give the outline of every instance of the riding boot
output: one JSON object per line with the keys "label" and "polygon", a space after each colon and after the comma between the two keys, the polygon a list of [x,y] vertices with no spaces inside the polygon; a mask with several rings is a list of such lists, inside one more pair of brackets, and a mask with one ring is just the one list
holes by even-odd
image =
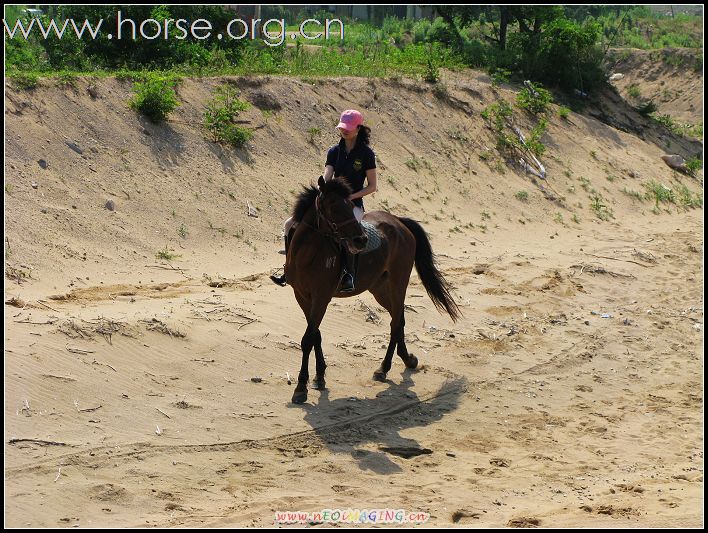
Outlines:
{"label": "riding boot", "polygon": [[[281,286],[286,286],[287,282],[285,271],[285,265],[283,265],[283,274],[280,276],[271,275],[270,278],[273,282]],[[287,258],[288,249],[291,238],[292,230],[291,230],[288,235],[284,236],[285,254]]]}
{"label": "riding boot", "polygon": [[357,254],[353,254],[347,253],[346,249],[343,248],[343,271],[340,286],[340,292],[346,293],[355,292],[355,286],[356,264]]}

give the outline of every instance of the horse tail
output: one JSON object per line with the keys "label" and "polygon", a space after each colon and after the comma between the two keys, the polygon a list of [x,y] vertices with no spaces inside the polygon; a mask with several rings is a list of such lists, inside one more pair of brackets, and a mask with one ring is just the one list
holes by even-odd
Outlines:
{"label": "horse tail", "polygon": [[454,301],[450,292],[452,287],[445,279],[440,271],[436,267],[436,260],[427,235],[425,231],[419,223],[409,218],[399,217],[400,221],[412,232],[416,240],[415,261],[415,266],[419,276],[427,292],[437,309],[441,312],[446,311],[454,322],[461,317],[461,311]]}

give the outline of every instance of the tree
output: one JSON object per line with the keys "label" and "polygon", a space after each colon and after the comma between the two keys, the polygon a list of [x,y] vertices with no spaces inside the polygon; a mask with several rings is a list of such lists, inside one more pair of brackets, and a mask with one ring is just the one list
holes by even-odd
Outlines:
{"label": "tree", "polygon": [[563,8],[560,6],[497,6],[499,17],[499,24],[498,37],[496,41],[500,50],[507,50],[508,27],[515,21],[518,23],[520,32],[529,36],[536,37],[535,42],[542,29],[543,25],[563,16]]}
{"label": "tree", "polygon": [[[98,67],[159,68],[169,68],[175,65],[203,62],[209,56],[211,48],[223,50],[229,56],[229,60],[234,61],[238,58],[245,44],[243,40],[231,39],[218,39],[217,35],[233,17],[233,12],[228,11],[221,6],[198,6],[176,5],[163,6],[145,5],[120,6],[84,5],[64,5],[59,8],[60,19],[89,20],[95,26],[99,20],[104,19],[102,30],[97,39],[82,39],[83,55]],[[154,39],[143,38],[138,31],[136,40],[132,39],[132,25],[125,23],[122,28],[123,35],[121,39],[114,38],[108,39],[108,28],[117,28],[117,12],[120,11],[122,20],[130,19],[135,22],[137,29],[143,21],[151,18],[159,22],[164,32],[164,21],[168,19],[185,19],[190,23],[200,18],[209,20],[218,31],[213,31],[208,39],[196,39],[189,34],[183,39],[175,39],[182,33],[175,30],[174,22],[170,26],[170,38],[166,40],[162,37]],[[150,35],[156,31],[156,26],[151,24],[145,29]],[[47,40],[45,47],[53,44]]]}
{"label": "tree", "polygon": [[601,65],[603,53],[598,43],[601,33],[601,28],[599,24],[593,22],[582,25],[567,19],[559,19],[550,23],[543,35],[538,49],[536,53],[536,73],[547,83],[559,86],[567,90],[578,89],[585,92],[596,87],[604,82],[605,75]]}
{"label": "tree", "polygon": [[[508,26],[516,21],[519,25],[519,29],[523,33],[536,36],[541,32],[543,25],[563,16],[563,8],[559,6],[515,6],[501,5],[499,6],[436,6],[436,11],[454,32],[460,45],[464,40],[460,28],[480,19],[480,15],[485,14],[485,20],[491,20],[492,29],[496,37],[486,37],[491,41],[495,43],[500,50],[505,50],[507,46]],[[494,23],[498,21],[498,28]]]}
{"label": "tree", "polygon": [[453,32],[455,36],[457,48],[461,49],[465,40],[459,28],[465,26],[478,19],[480,15],[488,9],[487,6],[457,6],[459,5],[449,6],[439,5],[434,7],[437,13],[445,22]]}

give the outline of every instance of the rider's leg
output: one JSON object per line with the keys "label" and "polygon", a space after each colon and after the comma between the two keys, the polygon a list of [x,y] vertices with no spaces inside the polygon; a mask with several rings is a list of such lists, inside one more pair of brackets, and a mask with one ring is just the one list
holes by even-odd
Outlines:
{"label": "rider's leg", "polygon": [[[346,248],[342,247],[342,259],[343,269],[340,287],[340,292],[353,292],[355,289],[354,282],[355,284],[356,268],[358,261],[358,254],[351,254],[347,253]],[[353,212],[355,217],[358,222],[361,222],[364,214],[364,209],[355,205]]]}
{"label": "rider's leg", "polygon": [[[294,220],[291,216],[284,224],[283,234],[286,259],[290,241],[293,238],[291,233],[294,229],[296,225]],[[271,275],[270,278],[273,282],[281,286],[285,286],[287,283],[285,272],[280,276]],[[283,269],[285,269],[285,265],[283,265]]]}
{"label": "rider's leg", "polygon": [[348,253],[344,245],[342,248],[342,263],[343,267],[341,280],[340,281],[340,291],[346,293],[355,291],[354,282],[354,274],[353,263],[354,259],[351,257],[357,255]]}

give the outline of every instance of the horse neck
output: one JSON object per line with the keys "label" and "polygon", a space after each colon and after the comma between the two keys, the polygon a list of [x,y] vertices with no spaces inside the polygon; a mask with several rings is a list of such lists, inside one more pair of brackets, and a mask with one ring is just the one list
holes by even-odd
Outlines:
{"label": "horse neck", "polygon": [[303,227],[299,231],[311,233],[313,237],[318,238],[322,241],[322,245],[318,248],[323,251],[327,242],[331,243],[333,239],[323,233],[324,228],[320,228],[321,221],[318,221],[317,209],[314,203],[312,206],[305,214],[299,226]]}
{"label": "horse neck", "polygon": [[307,211],[298,225],[293,236],[289,254],[293,254],[294,260],[297,264],[301,264],[305,265],[310,264],[319,257],[328,257],[336,254],[335,246],[331,239],[320,232],[317,228],[317,212],[314,204],[313,207]]}

